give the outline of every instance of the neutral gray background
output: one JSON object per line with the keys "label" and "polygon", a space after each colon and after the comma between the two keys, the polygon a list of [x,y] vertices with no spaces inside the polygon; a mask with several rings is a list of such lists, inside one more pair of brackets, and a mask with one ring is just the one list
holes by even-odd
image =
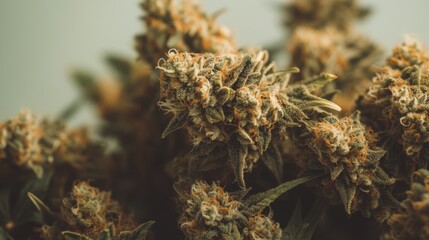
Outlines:
{"label": "neutral gray background", "polygon": [[[39,114],[55,115],[78,96],[69,76],[70,72],[77,67],[92,69],[97,73],[109,75],[102,62],[103,55],[108,52],[120,53],[126,56],[135,57],[133,49],[133,36],[143,30],[138,18],[141,14],[139,0],[0,0],[0,121],[14,116],[23,108],[28,108]],[[219,18],[220,22],[229,26],[234,32],[239,45],[266,45],[280,40],[286,35],[281,25],[281,5],[286,0],[206,0],[203,5],[208,12],[213,12],[226,6],[227,11]],[[382,44],[387,50],[403,39],[404,34],[410,34],[429,44],[429,27],[428,0],[362,0],[362,3],[373,6],[374,14],[359,26],[361,30]],[[93,122],[93,116],[87,108],[74,121],[75,123],[86,122]]]}

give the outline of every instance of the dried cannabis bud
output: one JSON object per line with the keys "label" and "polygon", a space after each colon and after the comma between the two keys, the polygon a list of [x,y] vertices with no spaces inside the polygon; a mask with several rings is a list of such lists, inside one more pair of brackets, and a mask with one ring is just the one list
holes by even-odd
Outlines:
{"label": "dried cannabis bud", "polygon": [[76,168],[81,168],[88,159],[85,152],[89,151],[89,138],[88,134],[84,128],[77,129],[72,131],[68,130],[62,122],[52,120],[39,118],[29,111],[22,111],[18,116],[6,122],[0,123],[0,162],[6,163],[25,168],[30,169],[39,177],[43,175],[43,169],[53,165],[55,163],[65,162],[72,165]]}
{"label": "dried cannabis bud", "polygon": [[182,214],[179,220],[180,226],[188,239],[247,239],[251,240],[262,239],[277,240],[281,239],[282,233],[279,224],[274,222],[271,216],[266,216],[261,212],[283,193],[298,185],[313,179],[316,177],[304,177],[283,184],[266,192],[250,196],[244,199],[237,194],[225,192],[225,190],[216,183],[208,184],[202,181],[197,181],[192,185],[190,193],[182,193],[181,203],[184,205]]}
{"label": "dried cannabis bud", "polygon": [[192,0],[183,0],[180,4],[176,5],[174,0],[145,0],[142,5],[147,14],[143,18],[147,32],[137,37],[137,50],[143,59],[155,66],[160,58],[164,57],[167,50],[174,48],[184,51],[199,52],[230,52],[236,49],[234,41],[232,39],[229,29],[216,23],[216,19],[217,15],[210,16],[202,11],[199,5],[195,4]]}
{"label": "dried cannabis bud", "polygon": [[304,26],[316,29],[321,29],[327,27],[332,26],[342,31],[346,31],[349,30],[356,19],[360,19],[368,15],[370,9],[358,6],[358,0],[292,0],[285,8],[287,17],[285,24],[289,29],[293,30],[298,26]]}
{"label": "dried cannabis bud", "polygon": [[408,240],[429,239],[429,171],[425,169],[420,169],[414,173],[413,182],[409,191],[407,191],[407,198],[403,203],[404,211],[392,215],[389,220],[388,223],[390,230],[383,235],[381,239],[402,240]]}
{"label": "dried cannabis bud", "polygon": [[424,66],[422,65],[428,66],[429,62],[429,58],[427,50],[420,42],[412,38],[408,38],[402,43],[395,47],[391,56],[387,60],[387,65],[393,69],[402,70],[407,67],[413,66],[415,65],[420,66]]}
{"label": "dried cannabis bud", "polygon": [[372,75],[372,66],[377,60],[381,52],[377,45],[364,36],[354,32],[344,33],[332,27],[321,29],[315,29],[304,27],[298,27],[292,34],[291,40],[288,47],[292,57],[291,61],[291,65],[298,67],[301,71],[299,75],[299,79],[307,79],[321,72],[328,72],[340,77],[337,80],[323,88],[320,94],[325,95],[332,93],[338,90],[342,92],[333,101],[337,103],[344,109],[351,111],[354,100],[371,84],[369,80]]}
{"label": "dried cannabis bud", "polygon": [[17,166],[24,167],[33,170],[37,176],[41,176],[43,173],[43,166],[52,163],[54,152],[58,149],[61,138],[65,136],[60,132],[50,131],[50,127],[54,127],[54,124],[41,120],[28,111],[22,111],[17,117],[1,124],[0,127],[1,138],[0,143],[0,160],[9,162]]}
{"label": "dried cannabis bud", "polygon": [[[145,232],[144,235],[130,230],[134,228],[135,224],[132,218],[124,213],[122,207],[114,200],[110,196],[110,192],[101,191],[85,182],[77,182],[68,196],[63,199],[60,212],[55,216],[56,220],[52,225],[46,225],[41,228],[41,235],[43,239],[136,239],[146,239],[137,237],[144,237],[147,233],[147,229],[151,224],[145,227],[138,227],[139,231]],[[39,210],[49,211],[45,205],[36,197],[30,194],[30,197]],[[135,238],[127,238],[126,235],[130,236],[134,236]]]}
{"label": "dried cannabis bud", "polygon": [[388,58],[387,66],[379,70],[376,76],[373,80],[373,84],[369,89],[366,94],[362,96],[359,103],[364,115],[373,126],[376,131],[384,132],[383,138],[381,139],[388,149],[388,164],[394,174],[401,178],[409,179],[412,173],[419,168],[426,168],[429,160],[429,101],[428,97],[429,83],[429,56],[417,42],[408,41],[403,44],[395,48],[392,56]]}
{"label": "dried cannabis bud", "polygon": [[174,116],[163,135],[164,136],[180,128],[185,128],[194,146],[209,144],[226,144],[230,156],[230,160],[239,183],[244,186],[243,172],[251,169],[253,164],[267,148],[270,142],[273,129],[277,127],[299,126],[299,121],[306,119],[305,111],[321,108],[340,110],[338,106],[326,100],[312,95],[304,85],[286,87],[292,70],[282,72],[276,71],[273,64],[267,64],[268,54],[264,51],[252,51],[233,54],[193,54],[170,51],[167,60],[158,67],[161,71],[161,96],[160,107]]}
{"label": "dried cannabis bud", "polygon": [[329,116],[319,121],[308,122],[306,133],[303,133],[301,137],[306,138],[305,143],[314,154],[306,155],[302,160],[305,168],[322,169],[331,176],[322,183],[329,198],[336,196],[340,198],[348,214],[359,211],[366,216],[375,215],[378,220],[382,221],[389,215],[381,202],[386,186],[393,184],[394,180],[387,175],[379,165],[381,157],[386,153],[375,145],[377,138],[375,134],[361,123],[359,112],[355,112],[352,116],[340,118]]}

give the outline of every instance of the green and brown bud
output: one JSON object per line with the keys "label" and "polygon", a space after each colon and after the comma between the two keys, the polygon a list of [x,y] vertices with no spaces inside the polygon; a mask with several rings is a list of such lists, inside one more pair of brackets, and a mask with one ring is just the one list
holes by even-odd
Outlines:
{"label": "green and brown bud", "polygon": [[22,111],[17,117],[5,122],[0,125],[1,138],[0,153],[0,160],[9,162],[17,166],[27,168],[33,170],[37,176],[41,176],[43,173],[43,166],[50,164],[52,164],[54,152],[58,149],[62,137],[64,137],[64,132],[47,131],[55,124],[40,119],[30,112],[28,111]]}
{"label": "green and brown bud", "polygon": [[46,225],[41,228],[42,238],[47,240],[60,239],[70,239],[71,236],[84,236],[91,239],[97,239],[105,231],[111,229],[115,232],[131,231],[136,225],[132,218],[124,213],[122,208],[116,200],[111,199],[110,192],[101,191],[85,182],[76,182],[68,196],[63,199],[59,212],[56,216],[55,222],[51,225]]}
{"label": "green and brown bud", "polygon": [[200,52],[229,52],[237,50],[229,29],[216,23],[216,14],[211,16],[203,12],[198,4],[196,4],[191,0],[184,0],[178,4],[173,0],[145,0],[141,7],[147,12],[143,18],[147,32],[137,37],[137,50],[142,58],[155,67],[159,59],[163,57],[168,49],[175,48],[181,51]]}
{"label": "green and brown bud", "polygon": [[409,180],[412,173],[419,168],[426,167],[429,160],[429,100],[428,96],[429,90],[429,54],[416,42],[410,40],[395,48],[392,56],[388,58],[387,64],[384,68],[379,70],[373,80],[373,84],[366,93],[361,98],[359,102],[360,108],[367,121],[373,125],[375,130],[385,132],[384,136],[381,140],[389,149],[388,159],[389,165],[395,173],[407,171],[400,177]]}
{"label": "green and brown bud", "polygon": [[409,191],[407,191],[407,198],[403,203],[404,211],[393,214],[388,221],[388,230],[382,235],[382,239],[397,240],[408,240],[429,239],[429,171],[425,169],[420,169],[414,173],[413,180]]}
{"label": "green and brown bud", "polygon": [[364,36],[353,31],[346,33],[340,31],[335,28],[331,27],[320,29],[314,29],[306,27],[299,27],[293,32],[288,48],[292,56],[290,65],[298,67],[301,71],[297,75],[299,79],[307,79],[322,72],[329,72],[339,77],[330,84],[319,90],[319,95],[329,95],[336,91],[341,91],[335,97],[333,101],[337,103],[348,112],[353,108],[353,103],[356,99],[370,84],[370,79],[372,76],[372,68],[378,59],[381,51],[377,44],[374,43]]}
{"label": "green and brown bud", "polygon": [[384,170],[379,166],[381,158],[386,152],[376,146],[377,136],[368,128],[363,125],[360,120],[360,115],[358,111],[351,116],[339,118],[332,116],[327,117],[319,121],[309,122],[307,128],[307,133],[301,134],[307,139],[303,142],[313,153],[300,160],[304,168],[321,169],[331,176],[322,183],[329,198],[339,198],[344,205],[346,212],[349,214],[359,211],[367,216],[374,215],[378,220],[383,221],[389,214],[384,212],[384,206],[381,202],[384,192],[384,188],[394,183],[394,179],[388,177]]}
{"label": "green and brown bud", "polygon": [[407,67],[413,66],[415,65],[420,66],[424,65],[429,66],[429,58],[426,47],[422,43],[417,40],[412,38],[408,38],[404,42],[393,48],[393,52],[391,56],[387,60],[386,65],[394,69],[398,70],[402,70]]}
{"label": "green and brown bud", "polygon": [[[160,105],[162,109],[175,115],[163,135],[164,136],[180,128],[185,128],[194,146],[206,144],[226,144],[235,173],[241,184],[244,185],[243,172],[251,169],[252,165],[268,147],[271,139],[273,129],[280,129],[299,125],[301,121],[307,119],[306,112],[318,109],[326,109],[341,110],[337,105],[324,99],[312,95],[306,85],[288,85],[291,72],[297,72],[296,67],[286,71],[276,71],[274,63],[268,64],[268,52],[252,50],[231,54],[201,54],[179,53],[173,50],[168,53],[168,59],[158,67],[161,71],[161,94]],[[321,77],[325,82],[332,80],[335,76],[325,74]]]}
{"label": "green and brown bud", "polygon": [[287,18],[285,24],[288,28],[293,30],[297,27],[302,27],[300,26],[309,27],[315,29],[320,29],[331,26],[343,31],[348,31],[351,27],[351,26],[355,21],[364,17],[369,14],[369,9],[358,5],[359,0],[292,0],[285,8]]}
{"label": "green and brown bud", "polygon": [[191,189],[180,189],[180,201],[183,207],[181,216],[179,220],[179,224],[186,236],[186,239],[204,239],[208,240],[221,239],[239,239],[254,240],[258,239],[277,240],[282,239],[282,232],[278,223],[274,222],[271,215],[265,216],[262,212],[266,208],[281,195],[291,189],[303,183],[307,182],[316,178],[315,176],[312,177],[305,177],[287,182],[267,191],[250,196],[244,197],[245,193],[241,192],[235,193],[228,193],[216,183],[208,184],[202,181],[197,181],[192,185]]}

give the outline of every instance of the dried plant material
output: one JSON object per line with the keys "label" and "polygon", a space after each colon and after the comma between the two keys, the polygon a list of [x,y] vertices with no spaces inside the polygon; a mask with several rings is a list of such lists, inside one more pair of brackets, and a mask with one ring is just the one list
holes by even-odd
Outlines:
{"label": "dried plant material", "polygon": [[315,170],[319,169],[328,173],[330,177],[322,182],[322,184],[327,194],[330,198],[339,198],[342,202],[347,213],[350,214],[359,211],[366,216],[375,215],[376,220],[383,221],[389,214],[388,209],[384,209],[387,205],[382,203],[383,194],[386,187],[395,183],[394,179],[389,177],[380,166],[380,159],[386,153],[376,146],[377,135],[376,137],[371,129],[367,128],[361,123],[359,112],[355,112],[352,116],[340,118],[330,116],[315,122],[308,122],[307,131],[301,134],[301,138],[305,139],[302,145],[306,146],[314,153],[301,158],[303,167]]}
{"label": "dried plant material", "polygon": [[298,67],[301,70],[298,79],[306,79],[322,72],[329,72],[339,77],[330,84],[323,88],[319,94],[324,95],[328,95],[340,90],[340,93],[334,98],[334,102],[339,103],[342,108],[349,112],[353,109],[353,104],[357,97],[369,86],[371,77],[373,75],[372,68],[380,56],[381,51],[377,45],[364,36],[352,31],[345,33],[338,30],[332,27],[321,29],[315,29],[304,27],[297,27],[293,33],[288,47],[292,57],[290,65]]}
{"label": "dried plant material", "polygon": [[[280,240],[341,239],[374,239],[385,226],[382,239],[429,239],[426,205],[429,151],[429,56],[424,46],[411,38],[394,49],[383,68],[371,70],[381,54],[377,45],[354,29],[354,24],[368,14],[368,9],[358,5],[358,0],[290,0],[284,11],[288,14],[285,23],[290,31],[288,46],[291,60],[289,69],[279,71],[266,52],[255,48],[237,48],[229,29],[216,22],[221,11],[211,14],[204,13],[199,3],[188,0],[142,0],[144,32],[135,38],[139,59],[133,60],[111,55],[106,59],[113,76],[103,79],[79,70],[74,76],[83,94],[55,120],[39,118],[26,110],[10,121],[0,122],[0,239],[39,239],[130,240],[153,239],[152,229],[159,239],[227,239]],[[86,128],[68,129],[62,121],[68,120],[86,102],[91,102],[99,117],[97,132],[105,148],[92,141]],[[111,186],[111,191],[102,191],[88,184],[88,179],[98,186]],[[282,196],[287,191],[305,182],[306,186]],[[414,171],[418,168],[410,191],[406,192]],[[137,225],[133,218],[153,221]],[[363,117],[356,111],[355,99],[359,95],[358,105]],[[120,205],[129,207],[133,214],[126,214]],[[374,224],[373,219],[383,224]]]}
{"label": "dried plant material", "polygon": [[399,70],[403,70],[404,68],[416,65],[419,66],[424,66],[422,65],[428,66],[429,62],[428,50],[426,48],[422,43],[415,39],[408,37],[406,40],[394,48],[393,47],[393,52],[391,56],[387,60],[386,65],[394,69]]}
{"label": "dried plant material", "polygon": [[233,54],[199,54],[179,53],[173,50],[169,52],[167,60],[158,67],[161,71],[161,96],[160,105],[165,111],[174,115],[163,135],[164,137],[177,129],[185,128],[194,146],[205,144],[226,144],[230,160],[239,183],[244,186],[243,172],[251,170],[253,164],[268,147],[271,139],[273,129],[300,125],[299,121],[306,119],[305,112],[318,108],[340,110],[338,106],[324,99],[312,95],[305,85],[287,86],[290,75],[295,69],[282,72],[275,70],[274,64],[268,64],[268,54],[264,51],[252,51]]}
{"label": "dried plant material", "polygon": [[266,216],[261,212],[283,193],[299,185],[315,178],[316,177],[305,177],[282,184],[275,188],[271,189],[266,192],[257,194],[244,198],[240,194],[228,193],[216,183],[208,184],[202,181],[196,181],[192,186],[189,194],[187,189],[181,189],[181,201],[183,205],[182,215],[179,220],[179,224],[186,236],[186,239],[247,239],[251,240],[262,239],[277,240],[282,239],[282,231],[278,223],[275,223],[270,215]]}
{"label": "dried plant material", "polygon": [[388,148],[388,164],[394,174],[398,174],[398,177],[409,179],[412,173],[419,168],[426,168],[429,160],[429,101],[428,97],[429,83],[429,56],[419,44],[410,40],[400,45],[394,49],[392,56],[388,58],[387,65],[383,68],[379,70],[376,76],[373,80],[373,84],[366,93],[362,97],[359,103],[363,113],[370,123],[374,125],[375,130],[384,132],[382,141]]}
{"label": "dried plant material", "polygon": [[403,203],[403,211],[393,214],[388,221],[389,230],[382,234],[382,239],[391,240],[408,240],[429,239],[429,213],[428,209],[429,203],[429,171],[425,169],[420,169],[413,174],[413,181],[407,194],[407,198]]}
{"label": "dried plant material", "polygon": [[[115,200],[111,199],[110,192],[101,191],[85,182],[78,182],[73,186],[72,190],[67,197],[63,199],[59,213],[57,214],[55,222],[51,225],[46,225],[41,228],[42,239],[69,239],[73,236],[81,236],[77,239],[99,239],[99,236],[118,232],[131,231],[136,225],[131,217],[123,213],[121,206]],[[40,210],[47,207],[40,207],[42,204],[33,196],[32,198]],[[114,239],[121,239],[114,236],[110,236]]]}
{"label": "dried plant material", "polygon": [[297,27],[303,26],[315,29],[321,29],[332,26],[342,31],[348,31],[357,19],[362,19],[369,13],[369,9],[358,5],[359,0],[292,0],[285,8],[287,17],[285,23],[285,24],[289,29],[293,30]]}
{"label": "dried plant material", "polygon": [[17,117],[1,124],[1,145],[0,154],[2,161],[6,161],[15,165],[33,170],[37,176],[41,176],[43,173],[43,166],[53,163],[53,155],[58,148],[61,141],[61,137],[65,137],[63,132],[47,131],[55,124],[41,120],[28,111],[22,111]]}
{"label": "dried plant material", "polygon": [[31,169],[38,177],[42,177],[44,169],[63,162],[70,164],[77,168],[82,168],[88,160],[85,151],[89,151],[89,137],[85,129],[68,130],[62,122],[53,120],[39,118],[29,111],[25,110],[16,117],[0,124],[0,161],[8,164],[12,164],[21,168]]}
{"label": "dried plant material", "polygon": [[142,58],[154,66],[155,66],[160,58],[164,57],[167,50],[175,48],[181,51],[202,52],[226,52],[235,51],[236,48],[229,29],[216,23],[216,19],[217,15],[210,16],[202,11],[199,5],[194,3],[193,0],[183,0],[178,4],[173,0],[145,0],[142,5],[147,14],[143,18],[147,32],[137,37],[137,50]]}

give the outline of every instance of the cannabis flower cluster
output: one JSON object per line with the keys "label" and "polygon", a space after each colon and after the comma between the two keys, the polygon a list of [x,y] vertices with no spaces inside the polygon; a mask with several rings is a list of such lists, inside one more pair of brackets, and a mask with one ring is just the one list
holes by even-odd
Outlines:
{"label": "cannabis flower cluster", "polygon": [[376,146],[377,136],[368,128],[363,125],[360,120],[360,113],[356,112],[352,115],[347,117],[339,118],[333,116],[329,116],[314,122],[310,122],[302,135],[305,140],[304,145],[311,149],[313,154],[307,155],[301,160],[304,168],[321,169],[329,173],[330,177],[322,183],[328,196],[340,198],[345,208],[346,212],[350,214],[358,210],[364,215],[369,216],[376,213],[376,218],[382,221],[390,215],[385,209],[379,209],[383,207],[381,200],[386,186],[391,185],[396,181],[392,178],[390,178],[380,166],[380,160],[386,152]]}
{"label": "cannabis flower cluster", "polygon": [[[369,9],[359,5],[357,0],[293,0],[284,5],[285,25],[290,33],[285,44],[264,49],[251,46],[237,46],[230,30],[216,21],[221,11],[210,14],[203,11],[200,5],[191,0],[142,0],[144,31],[135,38],[138,59],[108,55],[106,61],[114,76],[109,78],[101,78],[86,71],[75,71],[74,78],[82,94],[56,118],[40,118],[29,111],[22,111],[18,116],[0,123],[0,240],[26,239],[135,240],[166,239],[214,240],[225,239],[261,240],[360,239],[429,239],[428,203],[429,117],[429,55],[423,45],[413,39],[395,47],[382,68],[375,63],[383,57],[378,45],[356,31],[355,23],[368,15]],[[94,138],[85,127],[70,129],[65,125],[86,102],[92,104],[99,116]],[[283,70],[272,60],[287,45],[290,61]]]}
{"label": "cannabis flower cluster", "polygon": [[[41,119],[29,111],[26,110],[21,112],[18,116],[8,121],[0,123],[0,162],[6,167],[11,165],[32,170],[38,178],[43,175],[43,171],[51,165],[65,162],[72,165],[77,168],[82,168],[87,160],[85,153],[88,149],[89,138],[85,129],[68,130],[62,122],[45,118]],[[10,168],[8,168],[1,174],[6,177],[10,172]]]}
{"label": "cannabis flower cluster", "polygon": [[337,105],[311,94],[305,85],[287,87],[290,71],[297,71],[293,69],[283,72],[276,71],[273,64],[268,64],[268,54],[264,51],[246,51],[233,54],[193,54],[170,51],[167,60],[158,67],[162,72],[160,77],[161,85],[160,107],[174,115],[163,136],[184,127],[187,131],[193,145],[222,143],[226,144],[233,167],[239,182],[244,186],[243,172],[251,169],[253,165],[268,147],[271,139],[273,129],[282,127],[295,126],[306,118],[305,112],[317,108],[340,109]]}
{"label": "cannabis flower cluster", "polygon": [[179,224],[188,239],[247,239],[251,240],[262,239],[270,239],[277,240],[282,239],[282,231],[278,223],[273,220],[271,212],[267,215],[262,212],[267,207],[282,194],[301,184],[315,179],[314,176],[300,178],[284,183],[267,191],[246,197],[248,190],[235,192],[227,192],[216,183],[208,184],[204,181],[198,180],[192,185],[190,191],[187,189],[182,189],[178,191],[180,196],[179,200],[183,205],[182,215],[179,219]]}
{"label": "cannabis flower cluster", "polygon": [[428,209],[429,205],[429,171],[425,169],[420,169],[413,174],[413,181],[410,189],[407,193],[407,198],[403,203],[403,211],[392,215],[388,222],[391,231],[386,232],[383,239],[399,239],[403,240],[422,239],[429,239],[429,213]]}
{"label": "cannabis flower cluster", "polygon": [[200,6],[191,0],[184,0],[181,4],[177,5],[174,0],[148,0],[143,2],[142,6],[147,14],[143,19],[146,25],[146,33],[137,37],[137,50],[142,58],[151,64],[155,66],[159,59],[164,57],[166,52],[172,48],[179,49],[183,51],[202,52],[227,52],[234,51],[236,48],[229,29],[221,25],[216,22],[216,15],[211,16],[203,12]]}
{"label": "cannabis flower cluster", "polygon": [[105,192],[91,186],[86,182],[76,182],[73,186],[71,192],[62,201],[60,212],[54,215],[44,203],[34,195],[29,194],[31,199],[40,211],[54,219],[53,225],[44,225],[41,229],[41,235],[42,239],[50,240],[57,239],[116,239],[120,240],[127,239],[133,240],[142,239],[146,239],[148,232],[148,228],[152,223],[148,222],[135,229],[135,223],[131,216],[125,214],[121,206],[115,200],[111,199],[110,192]]}
{"label": "cannabis flower cluster", "polygon": [[392,55],[388,59],[385,67],[379,70],[376,76],[373,80],[373,84],[367,92],[360,100],[360,107],[364,115],[377,131],[383,131],[384,135],[382,140],[389,150],[398,149],[403,149],[397,154],[388,154],[389,166],[397,177],[410,180],[412,173],[419,168],[426,168],[429,160],[429,102],[428,98],[429,80],[429,56],[425,49],[419,43],[414,40],[409,40],[395,48]]}
{"label": "cannabis flower cluster", "polygon": [[192,186],[191,193],[186,203],[186,207],[179,221],[181,227],[187,235],[189,239],[225,239],[229,237],[233,239],[281,239],[281,230],[278,223],[274,223],[269,217],[259,214],[252,216],[247,216],[245,206],[242,202],[235,200],[233,196],[226,192],[220,187],[214,183],[210,185],[204,182],[198,181]]}

